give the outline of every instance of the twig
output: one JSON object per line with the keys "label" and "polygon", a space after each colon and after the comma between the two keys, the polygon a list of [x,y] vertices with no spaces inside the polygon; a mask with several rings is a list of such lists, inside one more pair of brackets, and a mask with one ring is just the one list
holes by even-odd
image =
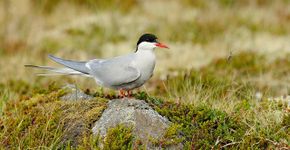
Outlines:
{"label": "twig", "polygon": [[271,140],[267,138],[265,140],[270,142],[274,144],[276,147],[278,144],[278,142]]}
{"label": "twig", "polygon": [[221,147],[222,148],[223,148],[233,145],[241,143],[242,142],[231,142],[233,143],[229,143]]}
{"label": "twig", "polygon": [[221,136],[218,136],[214,146],[213,145],[211,149],[215,149],[213,148],[218,145],[220,141],[219,138]]}

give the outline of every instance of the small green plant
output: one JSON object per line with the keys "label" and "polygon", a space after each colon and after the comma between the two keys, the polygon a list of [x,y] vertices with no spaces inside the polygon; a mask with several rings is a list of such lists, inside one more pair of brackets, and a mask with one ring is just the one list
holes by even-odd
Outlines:
{"label": "small green plant", "polygon": [[132,132],[132,128],[127,127],[124,125],[119,125],[113,128],[108,129],[107,135],[106,136],[104,140],[104,149],[107,150],[123,150],[132,149],[133,145],[134,136],[133,136]]}
{"label": "small green plant", "polygon": [[182,126],[179,124],[174,123],[170,125],[163,136],[159,139],[152,139],[151,141],[156,147],[160,147],[164,148],[172,146],[176,146],[180,144],[184,141],[184,137],[182,136],[180,130],[181,132]]}
{"label": "small green plant", "polygon": [[0,91],[0,118],[2,115],[3,111],[5,108],[6,104],[10,97],[9,95],[9,91],[5,90],[4,91]]}

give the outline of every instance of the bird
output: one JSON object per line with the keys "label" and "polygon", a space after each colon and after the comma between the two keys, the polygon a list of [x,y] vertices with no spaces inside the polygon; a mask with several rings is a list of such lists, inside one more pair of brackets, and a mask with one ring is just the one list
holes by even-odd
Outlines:
{"label": "bird", "polygon": [[47,73],[39,73],[38,75],[42,76],[57,75],[78,75],[93,78],[97,84],[103,87],[113,89],[119,91],[119,96],[124,97],[132,97],[132,90],[141,87],[145,83],[152,77],[155,66],[156,61],[155,48],[165,48],[169,49],[168,46],[159,42],[157,37],[153,34],[145,33],[138,40],[135,52],[132,52],[128,54],[106,59],[94,59],[86,61],[81,61],[69,60],[57,57],[52,55],[48,55],[49,58],[55,62],[64,66],[64,68],[57,68],[48,66],[30,65],[25,65],[25,67],[36,68],[46,70],[51,72]]}

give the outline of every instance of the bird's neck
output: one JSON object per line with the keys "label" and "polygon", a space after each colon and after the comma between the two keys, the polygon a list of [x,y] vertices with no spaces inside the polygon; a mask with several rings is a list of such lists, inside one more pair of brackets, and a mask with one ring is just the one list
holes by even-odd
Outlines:
{"label": "bird's neck", "polygon": [[136,54],[142,56],[142,55],[147,56],[147,55],[150,56],[151,55],[155,56],[154,49],[146,50],[140,49],[136,51]]}
{"label": "bird's neck", "polygon": [[138,51],[136,52],[135,63],[136,67],[140,70],[143,70],[142,75],[146,80],[150,78],[152,75],[153,69],[154,71],[156,59],[155,54],[153,50],[141,50],[143,51]]}
{"label": "bird's neck", "polygon": [[151,50],[138,50],[136,53],[137,57],[141,60],[147,61],[145,60],[150,61],[155,61],[155,57],[156,57],[153,49]]}

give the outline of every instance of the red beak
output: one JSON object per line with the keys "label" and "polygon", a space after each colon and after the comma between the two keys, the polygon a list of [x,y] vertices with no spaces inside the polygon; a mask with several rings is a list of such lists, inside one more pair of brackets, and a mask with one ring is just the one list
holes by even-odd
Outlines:
{"label": "red beak", "polygon": [[169,47],[164,44],[160,43],[158,43],[154,44],[158,47],[163,48],[168,48],[169,50]]}

